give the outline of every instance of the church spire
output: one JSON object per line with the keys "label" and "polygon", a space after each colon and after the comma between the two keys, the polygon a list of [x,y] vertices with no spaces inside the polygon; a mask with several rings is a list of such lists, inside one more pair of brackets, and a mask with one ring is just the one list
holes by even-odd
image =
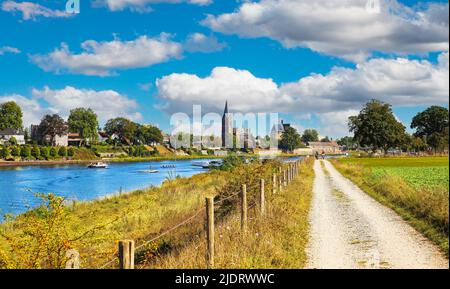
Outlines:
{"label": "church spire", "polygon": [[228,101],[226,101],[225,107],[224,114],[228,114],[229,113],[228,108]]}

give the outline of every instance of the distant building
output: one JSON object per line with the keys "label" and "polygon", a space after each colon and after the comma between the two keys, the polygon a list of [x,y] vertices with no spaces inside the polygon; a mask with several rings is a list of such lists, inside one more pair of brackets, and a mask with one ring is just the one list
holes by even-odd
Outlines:
{"label": "distant building", "polygon": [[98,131],[98,140],[100,143],[105,142],[109,139],[109,137],[107,133],[103,131]]}
{"label": "distant building", "polygon": [[222,147],[225,148],[231,148],[233,144],[233,121],[232,114],[229,113],[228,106],[228,102],[226,102],[224,112],[222,119],[222,127],[221,131],[222,143]]}
{"label": "distant building", "polygon": [[30,132],[30,136],[32,141],[34,141],[38,143],[47,144],[54,146],[63,147],[67,147],[69,144],[69,136],[68,134],[56,135],[53,140],[51,136],[49,135],[41,136],[39,132],[39,125],[31,125]]}
{"label": "distant building", "polygon": [[308,147],[314,152],[312,153],[317,153],[315,152],[321,153],[323,152],[327,154],[338,154],[342,153],[342,152],[339,145],[334,141],[330,141],[332,142],[309,142],[309,143]]}
{"label": "distant building", "polygon": [[285,124],[283,120],[280,121],[282,122],[278,124],[273,126],[271,133],[271,137],[276,136],[276,137],[278,141],[281,140],[282,135],[287,129],[291,127],[291,124],[286,123]]}
{"label": "distant building", "polygon": [[17,144],[22,145],[26,144],[25,143],[25,137],[23,133],[17,130],[11,129],[12,128],[8,128],[0,132],[0,144],[3,144],[10,141],[13,137],[17,142]]}

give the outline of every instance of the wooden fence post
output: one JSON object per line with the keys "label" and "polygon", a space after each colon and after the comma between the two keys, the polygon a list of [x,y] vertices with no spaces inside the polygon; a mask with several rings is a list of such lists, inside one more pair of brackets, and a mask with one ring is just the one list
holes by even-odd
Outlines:
{"label": "wooden fence post", "polygon": [[134,250],[135,244],[133,240],[121,240],[123,241],[119,241],[119,268],[122,269],[134,269]]}
{"label": "wooden fence post", "polygon": [[211,270],[214,266],[214,256],[215,245],[214,243],[215,239],[215,235],[214,212],[214,198],[212,197],[207,197],[206,200],[206,224],[207,246],[207,252],[206,256],[207,260],[207,268]]}
{"label": "wooden fence post", "polygon": [[276,194],[277,190],[277,175],[275,174],[273,174],[273,181],[272,179],[273,187],[273,194]]}
{"label": "wooden fence post", "polygon": [[263,216],[265,215],[265,180],[263,179],[261,179],[260,184],[260,194],[259,199],[260,211],[260,215]]}
{"label": "wooden fence post", "polygon": [[287,172],[288,171],[284,170],[283,175],[284,187],[287,187]]}
{"label": "wooden fence post", "polygon": [[247,209],[248,205],[247,204],[247,188],[246,184],[244,184],[242,185],[241,198],[241,228],[242,232],[246,232],[247,230],[247,218],[248,220]]}

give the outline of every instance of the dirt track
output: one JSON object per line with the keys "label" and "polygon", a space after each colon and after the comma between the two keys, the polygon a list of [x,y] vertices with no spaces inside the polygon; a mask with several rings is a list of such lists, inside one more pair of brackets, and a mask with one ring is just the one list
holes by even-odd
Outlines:
{"label": "dirt track", "polygon": [[[314,184],[314,197],[310,216],[311,228],[311,236],[308,251],[309,261],[307,267],[332,269],[347,268],[391,268],[395,269],[422,268],[449,268],[448,260],[435,246],[416,231],[392,210],[383,206],[362,191],[350,181],[342,176],[328,161],[316,161],[314,167],[316,176]],[[321,162],[325,165],[326,171],[322,167]]]}

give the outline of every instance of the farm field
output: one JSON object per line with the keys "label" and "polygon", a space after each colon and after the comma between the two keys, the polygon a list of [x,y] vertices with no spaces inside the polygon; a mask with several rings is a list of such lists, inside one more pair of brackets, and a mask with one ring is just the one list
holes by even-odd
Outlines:
{"label": "farm field", "polygon": [[430,188],[443,187],[449,189],[449,161],[448,157],[426,157],[424,158],[382,158],[344,159],[340,161],[341,163],[354,164],[359,164],[364,166],[370,168],[374,178],[380,179],[388,175],[400,177],[412,186],[418,189],[425,188]]}
{"label": "farm field", "polygon": [[381,203],[388,206],[394,210],[426,237],[436,243],[448,255],[449,201],[449,157],[433,157],[404,158],[353,158],[334,160],[333,164],[342,174],[350,179],[368,194]]}

